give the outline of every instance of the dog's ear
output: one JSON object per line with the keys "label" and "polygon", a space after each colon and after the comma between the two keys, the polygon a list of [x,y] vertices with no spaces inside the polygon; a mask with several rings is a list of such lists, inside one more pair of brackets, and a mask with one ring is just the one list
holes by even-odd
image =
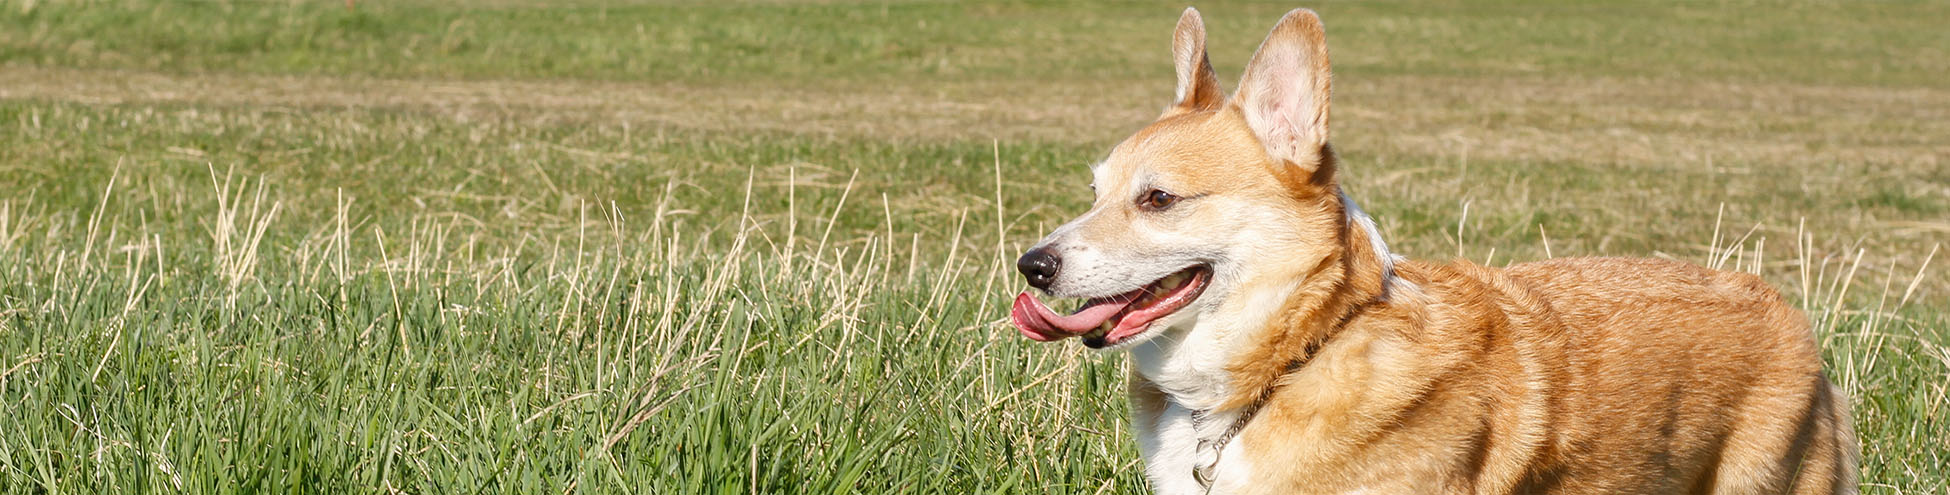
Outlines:
{"label": "dog's ear", "polygon": [[1177,77],[1175,100],[1166,110],[1167,115],[1176,113],[1217,110],[1223,103],[1223,97],[1216,74],[1209,61],[1205,46],[1205,32],[1201,16],[1195,8],[1188,7],[1181,16],[1173,36],[1173,53]]}
{"label": "dog's ear", "polygon": [[1248,64],[1237,92],[1232,100],[1271,158],[1289,163],[1310,174],[1320,167],[1326,158],[1322,148],[1327,142],[1330,87],[1330,70],[1323,26],[1315,13],[1307,9],[1296,9],[1286,14],[1271,31]]}

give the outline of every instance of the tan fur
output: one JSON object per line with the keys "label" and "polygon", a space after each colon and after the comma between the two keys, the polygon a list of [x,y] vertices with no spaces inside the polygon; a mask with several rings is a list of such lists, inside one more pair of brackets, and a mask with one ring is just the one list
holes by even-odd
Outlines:
{"label": "tan fur", "polygon": [[1302,369],[1282,376],[1272,401],[1240,436],[1252,447],[1252,464],[1283,467],[1254,482],[1265,493],[1316,493],[1363,487],[1383,493],[1430,492],[1517,493],[1853,493],[1856,449],[1841,396],[1822,376],[1808,325],[1777,294],[1750,275],[1719,272],[1670,261],[1582,257],[1524,264],[1499,270],[1462,263],[1441,266],[1412,262],[1397,266],[1402,278],[1420,287],[1365,309],[1338,330]]}
{"label": "tan fur", "polygon": [[[1292,290],[1284,303],[1231,361],[1219,410],[1240,410],[1271,389],[1264,406],[1237,437],[1252,474],[1242,493],[1774,493],[1823,494],[1856,492],[1857,449],[1843,395],[1824,378],[1813,335],[1804,317],[1757,277],[1669,261],[1610,258],[1569,258],[1492,268],[1465,263],[1435,264],[1402,260],[1387,271],[1388,254],[1355,227],[1341,201],[1335,154],[1326,141],[1329,82],[1324,33],[1313,12],[1298,10],[1281,20],[1247,70],[1240,94],[1221,106],[1195,11],[1181,20],[1174,44],[1183,95],[1157,121],[1115,148],[1098,173],[1099,202],[1074,235],[1090,243],[1145,248],[1159,237],[1224,225],[1246,205],[1278,212],[1282,224],[1262,241],[1284,257],[1251,267],[1230,292]],[[1169,213],[1145,212],[1126,204],[1140,183],[1159,184],[1202,203]],[[1130,387],[1136,425],[1154,425],[1173,397],[1135,372]],[[1294,112],[1303,118],[1269,121],[1266,112]],[[1306,91],[1269,103],[1267,94]]]}

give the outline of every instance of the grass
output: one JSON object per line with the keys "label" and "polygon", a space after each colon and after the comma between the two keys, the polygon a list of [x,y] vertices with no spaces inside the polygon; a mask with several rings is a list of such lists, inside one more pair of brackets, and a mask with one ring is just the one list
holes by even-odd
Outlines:
{"label": "grass", "polygon": [[[1144,491],[1121,391],[1123,358],[1019,341],[1000,318],[1018,283],[1006,267],[1014,253],[1084,206],[1085,164],[1152,114],[1169,90],[1165,41],[1178,6],[866,2],[577,5],[285,2],[0,2],[0,490],[8,493],[253,492],[1013,492],[1128,493]],[[1416,4],[1322,3],[1337,56],[1336,141],[1349,163],[1349,184],[1401,252],[1426,260],[1462,257],[1494,265],[1568,255],[1662,256],[1760,273],[1810,312],[1835,379],[1852,394],[1868,493],[1936,493],[1949,489],[1950,280],[1942,276],[1950,177],[1942,163],[1950,89],[1938,76],[1949,64],[1940,3],[1816,4]],[[1204,5],[1222,78],[1229,80],[1284,4]]]}
{"label": "grass", "polygon": [[[566,6],[490,0],[459,7],[430,1],[364,2],[350,10],[338,2],[193,1],[189,2],[10,0],[6,34],[0,34],[0,59],[47,65],[205,72],[291,73],[484,78],[523,77],[722,81],[793,78],[838,83],[945,78],[1074,80],[1155,76],[1159,72],[1135,61],[1156,59],[1158,13],[1183,9],[1179,3],[1137,2],[1106,5],[991,1],[976,5],[930,2],[571,2]],[[1344,74],[1487,75],[1504,76],[1568,71],[1582,74],[1770,80],[1821,84],[1941,85],[1950,37],[1936,26],[1950,8],[1938,2],[1885,1],[1842,7],[1815,2],[1769,3],[1567,5],[1557,2],[1522,0],[1488,5],[1464,3],[1325,2],[1314,5],[1330,22],[1340,46],[1335,66]],[[1234,75],[1270,21],[1292,6],[1279,3],[1234,3],[1204,9],[1212,31],[1242,35],[1212,39],[1216,66]]]}

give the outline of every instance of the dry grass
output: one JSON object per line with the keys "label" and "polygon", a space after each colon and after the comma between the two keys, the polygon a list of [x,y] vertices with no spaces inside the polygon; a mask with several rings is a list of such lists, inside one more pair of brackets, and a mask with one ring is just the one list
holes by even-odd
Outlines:
{"label": "dry grass", "polygon": [[[1922,211],[1862,212],[1843,217],[1808,209],[1854,206],[1846,198],[1894,191],[1904,196],[1950,198],[1950,143],[1931,137],[1950,135],[1950,89],[1845,87],[1753,83],[1632,81],[1604,78],[1513,78],[1372,75],[1341,78],[1337,87],[1337,145],[1354,160],[1355,187],[1380,195],[1377,201],[1426,200],[1431,214],[1456,220],[1463,202],[1472,203],[1478,215],[1529,217],[1560,183],[1507,167],[1500,183],[1469,179],[1471,163],[1493,176],[1498,164],[1534,164],[1674,178],[1628,181],[1636,190],[1593,191],[1597,197],[1568,201],[1591,208],[1583,214],[1603,218],[1600,235],[1561,227],[1559,252],[1611,252],[1612,236],[1625,236],[1640,245],[1683,239],[1698,243],[1697,230],[1674,233],[1660,215],[1615,206],[1657,204],[1719,222],[1723,205],[1734,204],[1731,229],[1756,227],[1756,237],[1793,238],[1797,229],[1838,235],[1842,243],[1866,243],[1904,266],[1918,264],[1933,246],[1950,242],[1950,224],[1927,210],[1947,203],[1924,203]],[[874,89],[756,83],[741,86],[578,81],[470,81],[218,74],[194,75],[134,71],[20,67],[0,73],[0,97],[94,104],[393,110],[440,116],[455,122],[512,120],[534,125],[636,126],[719,133],[778,133],[906,142],[1004,141],[1080,142],[1103,148],[1149,118],[1166,80],[936,84]],[[1935,277],[1924,282],[1928,299],[1950,299],[1950,282]],[[1532,225],[1489,225],[1493,229],[1519,229],[1542,240]],[[1443,252],[1430,243],[1406,243],[1431,257]],[[1541,255],[1538,249],[1504,253],[1504,259]],[[924,207],[925,198],[902,198],[907,206]],[[1056,184],[1040,186],[1043,191],[1071,191]]]}
{"label": "dry grass", "polygon": [[[1137,492],[1143,489],[1124,419],[1118,358],[1094,359],[1073,347],[1020,345],[999,318],[1013,287],[1008,258],[1087,202],[1084,165],[1157,112],[1170,85],[1162,38],[1180,5],[1108,9],[1090,5],[801,2],[545,7],[530,2],[298,4],[122,2],[1,4],[0,70],[0,482],[0,491],[515,491]],[[1350,187],[1405,255],[1496,264],[1574,255],[1658,256],[1759,273],[1810,312],[1834,377],[1852,392],[1871,493],[1945,490],[1950,364],[1950,221],[1950,88],[1929,74],[1949,62],[1929,3],[1759,9],[1743,4],[1553,4],[1324,4],[1337,50],[1336,143],[1349,163]],[[1284,4],[1205,5],[1225,80]]]}
{"label": "dry grass", "polygon": [[[1337,140],[1347,148],[1416,156],[1448,156],[1466,153],[1478,159],[1697,166],[1709,161],[1804,166],[1871,164],[1930,170],[1944,167],[1950,144],[1931,136],[1950,135],[1950,89],[1852,87],[1580,78],[1447,77],[1373,75],[1337,80]],[[1106,141],[1120,137],[1151,116],[1169,86],[1167,79],[998,83],[992,82],[863,88],[759,82],[743,85],[569,81],[473,81],[219,74],[193,75],[140,71],[21,67],[0,72],[0,97],[103,104],[178,103],[235,106],[394,108],[430,111],[461,119],[484,115],[517,115],[534,119],[661,125],[709,131],[776,131],[878,139]]]}

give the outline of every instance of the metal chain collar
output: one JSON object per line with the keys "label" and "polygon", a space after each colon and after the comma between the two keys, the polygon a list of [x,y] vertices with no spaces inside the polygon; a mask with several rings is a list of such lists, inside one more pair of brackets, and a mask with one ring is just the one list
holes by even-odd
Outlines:
{"label": "metal chain collar", "polygon": [[[1212,453],[1209,462],[1203,462],[1193,465],[1193,478],[1208,495],[1213,487],[1215,470],[1226,447],[1256,415],[1269,399],[1274,387],[1268,386],[1258,396],[1232,423],[1220,436],[1214,439],[1200,439],[1195,454],[1202,454],[1210,449]],[[1196,410],[1191,412],[1194,432],[1200,431],[1207,412]]]}
{"label": "metal chain collar", "polygon": [[[1211,440],[1200,439],[1195,455],[1206,452],[1209,447],[1212,452],[1209,462],[1194,463],[1192,477],[1208,495],[1214,486],[1215,471],[1225,448],[1257,414],[1270,398],[1277,385],[1267,385],[1220,436]],[[1283,373],[1291,373],[1299,369],[1319,353],[1325,339],[1308,344],[1297,358],[1288,363]],[[1339,328],[1346,325],[1348,319],[1364,310],[1375,301],[1372,300],[1355,305],[1344,313],[1335,327]],[[1194,434],[1199,431],[1207,411],[1195,410],[1191,412]]]}

